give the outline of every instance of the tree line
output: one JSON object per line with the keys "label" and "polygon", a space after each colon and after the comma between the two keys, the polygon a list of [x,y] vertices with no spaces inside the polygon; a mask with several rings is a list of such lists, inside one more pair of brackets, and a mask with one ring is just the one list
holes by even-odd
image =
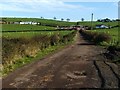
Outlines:
{"label": "tree line", "polygon": [[112,19],[112,20],[108,18],[104,18],[106,19],[99,19],[96,21],[101,22],[111,22],[120,21],[120,19]]}

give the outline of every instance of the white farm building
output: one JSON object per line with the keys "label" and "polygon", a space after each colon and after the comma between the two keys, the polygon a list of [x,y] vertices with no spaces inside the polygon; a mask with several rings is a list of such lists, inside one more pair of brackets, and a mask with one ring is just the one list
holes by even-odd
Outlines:
{"label": "white farm building", "polygon": [[35,22],[20,22],[20,24],[30,24],[35,25],[39,23]]}

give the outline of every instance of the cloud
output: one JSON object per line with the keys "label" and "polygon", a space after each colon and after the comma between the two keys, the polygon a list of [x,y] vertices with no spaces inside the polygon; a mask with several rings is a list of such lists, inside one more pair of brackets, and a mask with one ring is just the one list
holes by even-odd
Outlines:
{"label": "cloud", "polygon": [[11,3],[13,4],[9,3],[9,4],[4,3],[6,4],[0,4],[1,8],[0,6],[0,11],[15,11],[19,12],[17,11],[22,12],[31,12],[31,10],[26,8],[22,7],[23,5],[18,4],[20,5],[16,4]]}
{"label": "cloud", "polygon": [[1,7],[0,6],[0,11],[11,11],[26,12],[38,12],[53,11],[57,11],[55,10],[62,11],[66,11],[71,9],[72,11],[72,9],[87,10],[93,10],[94,8],[82,6],[83,5],[77,5],[67,4],[62,1],[54,0],[2,0],[0,5]]}
{"label": "cloud", "polygon": [[[119,2],[119,0],[114,0],[114,1],[113,0],[58,0],[63,2]],[[24,1],[30,2],[33,1],[33,0],[1,0],[1,2],[23,2]],[[41,0],[34,0],[34,1],[41,1]],[[52,0],[49,0],[49,1],[52,1]],[[44,0],[42,0],[43,2]],[[46,0],[45,0],[46,1]]]}
{"label": "cloud", "polygon": [[113,5],[117,7],[118,7],[119,3],[118,5],[118,2],[113,2]]}

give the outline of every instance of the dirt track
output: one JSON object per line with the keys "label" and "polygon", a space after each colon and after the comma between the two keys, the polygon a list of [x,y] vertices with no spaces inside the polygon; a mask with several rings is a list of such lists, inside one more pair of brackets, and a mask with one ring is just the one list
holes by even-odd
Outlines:
{"label": "dirt track", "polygon": [[112,63],[107,62],[105,58],[104,58],[102,54],[104,51],[105,50],[88,42],[84,40],[83,39],[79,34],[77,34],[76,41],[76,43],[56,53],[41,60],[39,60],[31,64],[25,66],[17,70],[12,73],[7,77],[3,79],[3,88],[117,88],[119,87],[120,89],[120,79],[118,73],[118,66]]}

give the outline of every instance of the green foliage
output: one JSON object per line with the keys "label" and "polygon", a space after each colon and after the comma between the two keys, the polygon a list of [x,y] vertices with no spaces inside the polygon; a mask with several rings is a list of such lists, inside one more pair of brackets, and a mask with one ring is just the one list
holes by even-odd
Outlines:
{"label": "green foliage", "polygon": [[55,30],[55,28],[53,27],[46,26],[32,25],[27,25],[13,24],[2,24],[2,31],[25,31],[30,30],[28,31],[33,30],[31,31],[36,30]]}
{"label": "green foliage", "polygon": [[73,32],[75,31],[41,31],[39,32],[6,32],[2,33],[2,37],[11,38],[22,38],[20,37],[25,38],[31,38],[35,36],[39,36],[44,35],[50,36],[56,34],[58,34],[63,35],[63,36]]}
{"label": "green foliage", "polygon": [[[53,47],[54,45],[54,48],[66,43],[73,40],[73,38],[75,35],[76,31],[67,31],[63,32],[52,32],[52,35],[51,32],[47,32],[50,33],[49,35],[44,33],[45,34],[40,34],[34,35],[28,38],[24,36],[25,37],[20,36],[16,38],[17,37],[4,37],[4,34],[2,38],[3,39],[2,42],[3,40],[2,46],[3,50],[2,51],[2,63],[4,67],[3,73],[7,73],[14,70],[15,68],[25,64],[25,63],[30,62],[31,62],[31,59],[36,57],[38,54],[43,56],[49,53],[53,50],[54,52],[54,49],[47,50],[47,48]],[[16,34],[19,35],[19,33]],[[14,36],[15,32],[13,35]],[[43,51],[46,50],[48,51]],[[25,33],[24,34],[25,36]]]}
{"label": "green foliage", "polygon": [[116,63],[120,63],[120,45],[119,36],[120,32],[119,34],[119,28],[113,28],[109,29],[105,29],[93,30],[82,32],[85,37],[88,37],[85,39],[91,40],[100,44],[100,45],[104,45],[105,46],[107,51],[105,55],[106,57],[107,58],[113,62]]}
{"label": "green foliage", "polygon": [[97,44],[101,44],[103,42],[109,42],[111,38],[108,34],[104,33],[91,32],[87,31],[81,31],[81,34],[88,40],[93,42]]}
{"label": "green foliage", "polygon": [[41,23],[42,26],[50,26],[54,27],[59,26],[66,26],[75,25],[75,22],[72,22],[60,21],[50,19],[46,19],[34,18],[2,18],[2,20],[3,20],[11,22],[24,21],[30,21],[37,22]]}
{"label": "green foliage", "polygon": [[[91,32],[104,33],[109,34],[111,37],[111,39],[109,43],[107,44],[112,45],[116,45],[119,41],[118,42],[119,38],[118,40],[119,36],[119,33],[120,35],[119,30],[118,28],[112,28],[111,29],[107,29],[93,30],[89,31]],[[104,42],[103,45],[105,45]]]}
{"label": "green foliage", "polygon": [[[95,28],[95,26],[99,24],[103,24],[107,26],[117,26],[118,24],[117,20],[116,22],[94,22],[96,21],[92,22],[93,28]],[[80,25],[86,26],[90,26],[91,28],[91,22],[89,21],[85,21],[83,22],[79,22]]]}

